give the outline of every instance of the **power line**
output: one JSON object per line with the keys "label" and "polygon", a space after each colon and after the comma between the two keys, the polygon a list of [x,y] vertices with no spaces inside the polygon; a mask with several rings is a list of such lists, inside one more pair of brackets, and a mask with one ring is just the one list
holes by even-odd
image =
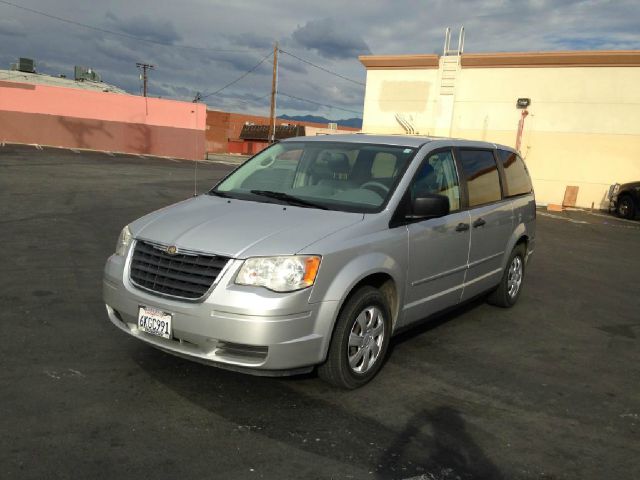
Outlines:
{"label": "power line", "polygon": [[270,96],[271,94],[270,92],[260,97],[246,100],[236,97],[229,95],[219,95],[219,97],[230,100],[230,105],[237,105],[241,103],[247,105],[257,104],[262,100]]}
{"label": "power line", "polygon": [[343,79],[350,82],[357,84],[361,86],[365,86],[365,84],[359,81],[350,78],[330,70],[326,68],[311,62],[293,54],[284,50],[280,49],[279,51],[309,65],[319,69],[325,72],[333,75]]}
{"label": "power line", "polygon": [[217,90],[211,93],[201,96],[200,99],[202,100],[211,96],[217,95],[217,94],[241,80],[250,74],[254,71],[263,63],[270,57],[273,55],[273,52],[269,52],[266,56],[262,58],[259,62],[239,77]]}
{"label": "power line", "polygon": [[352,113],[359,115],[362,113],[361,112],[348,109],[329,104],[322,103],[307,99],[288,94],[281,91],[279,91],[278,94],[294,99],[305,102],[317,105],[344,111]]}
{"label": "power line", "polygon": [[51,19],[103,33],[117,36],[151,44],[184,49],[222,53],[255,53],[256,50],[252,50],[246,49],[242,50],[238,49],[222,49],[196,46],[184,45],[178,45],[166,42],[144,38],[138,36],[106,29],[65,18],[13,3],[5,0],[0,0],[0,4],[6,5],[45,17]]}

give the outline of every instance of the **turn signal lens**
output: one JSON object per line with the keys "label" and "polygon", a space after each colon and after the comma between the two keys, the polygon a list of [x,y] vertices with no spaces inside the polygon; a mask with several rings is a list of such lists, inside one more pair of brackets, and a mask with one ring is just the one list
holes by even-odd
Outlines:
{"label": "turn signal lens", "polygon": [[303,282],[308,286],[314,285],[315,280],[320,264],[320,257],[316,256],[311,256],[306,258],[305,264],[305,274],[303,278]]}

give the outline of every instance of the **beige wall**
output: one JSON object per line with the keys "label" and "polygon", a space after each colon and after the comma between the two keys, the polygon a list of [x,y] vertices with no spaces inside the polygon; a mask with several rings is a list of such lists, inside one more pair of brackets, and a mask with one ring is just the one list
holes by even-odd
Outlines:
{"label": "beige wall", "polygon": [[363,118],[363,132],[388,133],[404,133],[404,130],[395,118],[397,114],[412,121],[422,129],[436,121],[434,114],[438,107],[437,101],[439,94],[437,89],[438,69],[398,70],[383,70],[377,69],[367,71],[367,78]]}
{"label": "beige wall", "polygon": [[[606,193],[610,184],[640,179],[640,66],[548,66],[496,68],[492,67],[458,68],[453,95],[441,95],[439,90],[441,69],[376,69],[367,71],[367,88],[365,98],[363,131],[374,133],[404,133],[394,114],[413,115],[417,132],[422,134],[450,136],[483,140],[515,146],[517,128],[521,113],[515,106],[518,97],[532,98],[522,136],[521,152],[530,170],[539,204],[562,203],[566,185],[579,185],[577,206],[607,208]],[[395,92],[396,86],[403,92]]]}

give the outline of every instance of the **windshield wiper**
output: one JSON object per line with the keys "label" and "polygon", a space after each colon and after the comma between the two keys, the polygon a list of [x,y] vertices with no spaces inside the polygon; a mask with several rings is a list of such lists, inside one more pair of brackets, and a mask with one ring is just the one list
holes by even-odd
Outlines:
{"label": "windshield wiper", "polygon": [[272,198],[283,201],[291,205],[306,207],[319,208],[317,209],[329,210],[326,206],[310,201],[288,194],[283,192],[279,192],[266,190],[251,190],[250,193],[257,195]]}

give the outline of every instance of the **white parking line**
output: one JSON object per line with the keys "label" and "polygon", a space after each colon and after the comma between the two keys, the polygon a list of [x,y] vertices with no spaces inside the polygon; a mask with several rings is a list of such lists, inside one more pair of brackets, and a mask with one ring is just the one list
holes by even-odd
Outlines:
{"label": "white parking line", "polygon": [[582,224],[589,224],[589,222],[580,220],[577,220],[562,216],[548,213],[546,212],[537,212],[538,215],[544,216],[548,217],[567,221],[571,223]]}

